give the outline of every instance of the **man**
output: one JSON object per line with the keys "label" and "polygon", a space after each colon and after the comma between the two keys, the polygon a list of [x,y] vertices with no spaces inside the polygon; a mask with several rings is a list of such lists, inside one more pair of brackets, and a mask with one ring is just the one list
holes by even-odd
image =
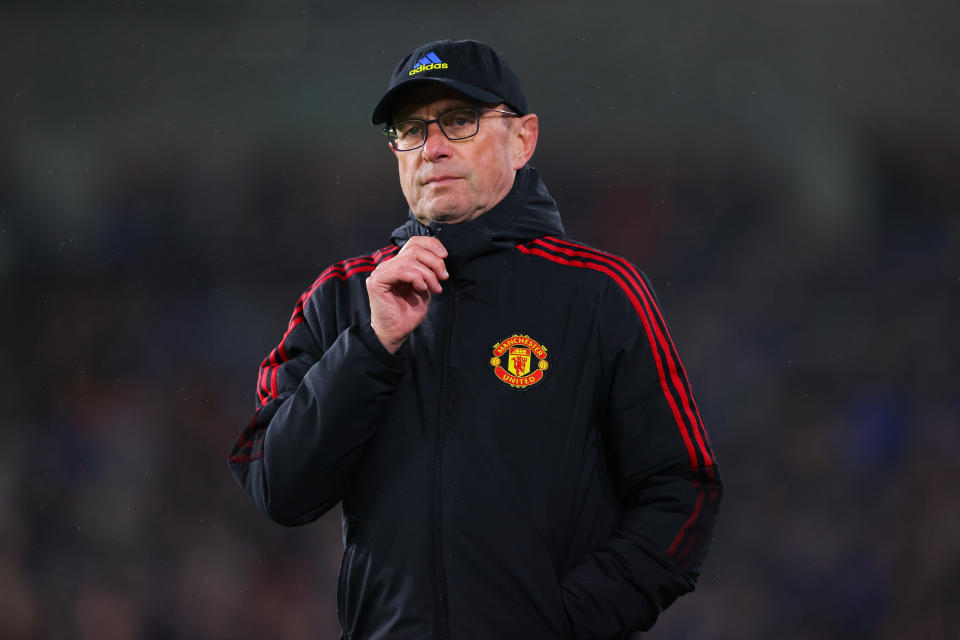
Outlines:
{"label": "man", "polygon": [[328,267],[299,300],[283,339],[261,364],[256,414],[232,450],[230,465],[241,486],[270,517],[286,526],[311,522],[342,500],[345,551],[337,599],[344,639],[496,638],[620,638],[652,626],[661,610],[693,588],[711,535],[721,491],[716,464],[686,376],[647,278],[624,259],[566,239],[556,206],[529,161],[538,138],[538,116],[530,113],[518,77],[490,47],[473,41],[438,41],[421,46],[401,61],[372,117],[374,124],[385,123],[411,218],[393,233],[391,246]]}

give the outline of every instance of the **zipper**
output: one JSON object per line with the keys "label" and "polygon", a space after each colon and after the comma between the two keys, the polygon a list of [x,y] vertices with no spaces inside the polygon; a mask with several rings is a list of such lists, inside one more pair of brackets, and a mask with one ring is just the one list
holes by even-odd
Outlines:
{"label": "zipper", "polygon": [[[437,412],[433,486],[433,505],[436,595],[437,599],[437,637],[441,640],[447,640],[449,636],[447,601],[447,589],[445,568],[441,501],[443,438],[444,413],[447,399],[447,383],[450,347],[458,293],[451,277],[444,285],[444,292],[450,300],[442,302],[440,317],[441,345],[440,359],[441,373]],[[442,228],[439,224],[432,235],[436,236]]]}

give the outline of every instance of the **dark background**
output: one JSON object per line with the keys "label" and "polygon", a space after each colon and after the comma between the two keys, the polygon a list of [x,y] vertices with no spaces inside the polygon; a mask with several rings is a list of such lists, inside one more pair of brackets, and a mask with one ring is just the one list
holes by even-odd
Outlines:
{"label": "dark background", "polygon": [[338,512],[300,529],[279,528],[255,510],[226,469],[226,453],[253,411],[257,364],[280,339],[297,297],[327,264],[381,247],[406,214],[393,160],[368,117],[396,61],[419,43],[447,36],[490,41],[518,71],[541,122],[541,144],[533,160],[559,203],[570,236],[631,258],[652,277],[695,390],[727,483],[719,527],[696,593],[681,599],[646,638],[945,638],[960,624],[960,536],[958,355],[960,105],[957,3],[822,1],[734,3],[476,3],[446,7],[421,1],[344,3],[182,1],[101,3],[5,2],[0,10],[0,292],[2,296],[0,506],[0,636],[15,638],[336,638],[335,584],[341,549]]}

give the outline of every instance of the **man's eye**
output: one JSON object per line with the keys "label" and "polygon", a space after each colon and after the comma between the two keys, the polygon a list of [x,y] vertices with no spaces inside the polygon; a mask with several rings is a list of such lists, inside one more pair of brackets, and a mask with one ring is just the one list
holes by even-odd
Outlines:
{"label": "man's eye", "polygon": [[421,126],[417,123],[411,123],[402,125],[397,128],[398,135],[401,136],[408,137],[417,136],[421,134]]}

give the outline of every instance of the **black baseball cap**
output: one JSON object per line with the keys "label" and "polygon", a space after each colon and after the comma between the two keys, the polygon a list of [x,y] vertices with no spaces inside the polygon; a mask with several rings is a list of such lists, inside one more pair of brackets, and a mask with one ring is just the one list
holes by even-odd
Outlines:
{"label": "black baseball cap", "polygon": [[439,40],[422,45],[401,60],[394,70],[387,91],[375,107],[372,117],[373,124],[385,123],[391,116],[398,98],[408,87],[429,83],[438,83],[446,85],[482,103],[492,104],[504,102],[521,115],[527,114],[526,98],[517,75],[497,53],[488,45],[472,40]]}

